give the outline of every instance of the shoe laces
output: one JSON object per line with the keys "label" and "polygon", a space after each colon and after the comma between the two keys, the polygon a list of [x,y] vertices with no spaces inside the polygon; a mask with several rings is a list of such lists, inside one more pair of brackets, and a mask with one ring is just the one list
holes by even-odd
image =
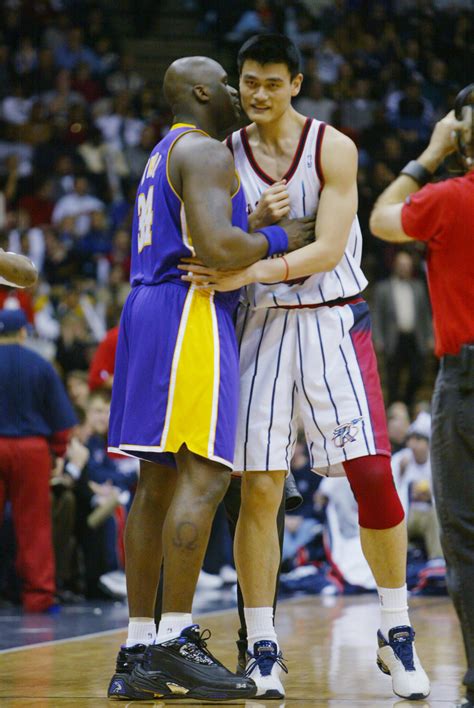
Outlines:
{"label": "shoe laces", "polygon": [[413,647],[413,638],[409,636],[406,638],[397,638],[390,644],[395,654],[400,659],[406,671],[415,671]]}
{"label": "shoe laces", "polygon": [[180,642],[184,647],[186,644],[186,655],[190,658],[201,663],[209,664],[211,662],[217,665],[222,665],[211,653],[207,646],[207,642],[212,635],[210,629],[205,629],[200,632],[197,625],[193,625],[185,631],[185,633],[181,635]]}
{"label": "shoe laces", "polygon": [[288,673],[288,669],[283,660],[284,659],[281,650],[278,654],[271,652],[263,652],[258,654],[257,656],[253,655],[251,661],[245,671],[245,676],[249,677],[255,668],[258,667],[262,676],[269,676],[275,663],[286,673]]}

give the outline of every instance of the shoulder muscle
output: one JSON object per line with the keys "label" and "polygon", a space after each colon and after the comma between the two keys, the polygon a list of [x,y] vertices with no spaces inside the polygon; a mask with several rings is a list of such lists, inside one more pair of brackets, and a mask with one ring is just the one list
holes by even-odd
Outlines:
{"label": "shoulder muscle", "polygon": [[321,153],[321,164],[325,181],[353,182],[356,178],[358,161],[358,152],[354,143],[350,138],[331,126],[327,126],[322,144]]}

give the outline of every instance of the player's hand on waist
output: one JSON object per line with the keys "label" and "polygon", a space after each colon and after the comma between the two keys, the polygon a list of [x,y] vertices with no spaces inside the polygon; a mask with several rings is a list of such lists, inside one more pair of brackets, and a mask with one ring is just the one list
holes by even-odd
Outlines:
{"label": "player's hand on waist", "polygon": [[285,229],[288,235],[288,252],[294,251],[308,245],[316,240],[315,231],[315,215],[293,219],[283,218],[278,225]]}
{"label": "player's hand on waist", "polygon": [[249,230],[254,231],[273,224],[288,216],[290,209],[290,202],[289,195],[286,188],[286,180],[282,180],[275,183],[262,193],[254,211],[249,216]]}

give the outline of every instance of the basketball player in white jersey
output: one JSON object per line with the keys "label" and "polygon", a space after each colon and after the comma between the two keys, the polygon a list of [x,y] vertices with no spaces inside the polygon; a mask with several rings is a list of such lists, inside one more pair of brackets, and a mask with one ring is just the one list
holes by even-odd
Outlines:
{"label": "basketball player in white jersey", "polygon": [[21,287],[19,288],[29,287],[36,282],[38,274],[36,269],[32,262],[27,257],[10,252],[6,252],[0,248],[0,285],[5,285],[13,287]]}
{"label": "basketball player in white jersey", "polygon": [[406,581],[406,531],[403,510],[393,483],[383,401],[372,343],[368,308],[360,293],[368,284],[360,268],[362,237],[357,218],[357,149],[350,139],[333,128],[295,112],[290,101],[299,93],[302,80],[298,53],[291,40],[279,35],[262,35],[249,39],[238,52],[241,103],[252,124],[227,138],[248,200],[251,225],[259,230],[289,213],[293,218],[316,213],[315,242],[289,255],[259,262],[243,270],[225,273],[191,264],[195,282],[218,291],[246,286],[237,326],[240,349],[241,393],[235,469],[243,471],[242,503],[235,541],[235,557],[244,599],[248,638],[247,674],[257,682],[259,697],[274,698],[285,696],[279,676],[283,664],[273,623],[272,605],[279,558],[277,530],[275,521],[297,434],[298,423],[304,427],[313,469],[325,475],[346,474],[358,503],[362,547],[377,584],[382,609],[376,662],[381,670],[392,677],[393,692],[404,698],[421,699],[429,694],[429,682],[414,649],[414,633],[408,615]]}

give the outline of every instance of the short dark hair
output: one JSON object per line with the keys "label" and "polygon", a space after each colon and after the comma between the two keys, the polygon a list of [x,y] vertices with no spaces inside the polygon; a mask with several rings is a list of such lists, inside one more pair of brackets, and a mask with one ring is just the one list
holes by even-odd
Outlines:
{"label": "short dark hair", "polygon": [[243,44],[238,53],[237,61],[239,74],[241,73],[243,65],[246,60],[252,60],[262,65],[273,63],[281,63],[286,65],[292,79],[301,71],[301,57],[298,49],[294,43],[289,38],[284,35],[278,34],[260,34],[252,37]]}

